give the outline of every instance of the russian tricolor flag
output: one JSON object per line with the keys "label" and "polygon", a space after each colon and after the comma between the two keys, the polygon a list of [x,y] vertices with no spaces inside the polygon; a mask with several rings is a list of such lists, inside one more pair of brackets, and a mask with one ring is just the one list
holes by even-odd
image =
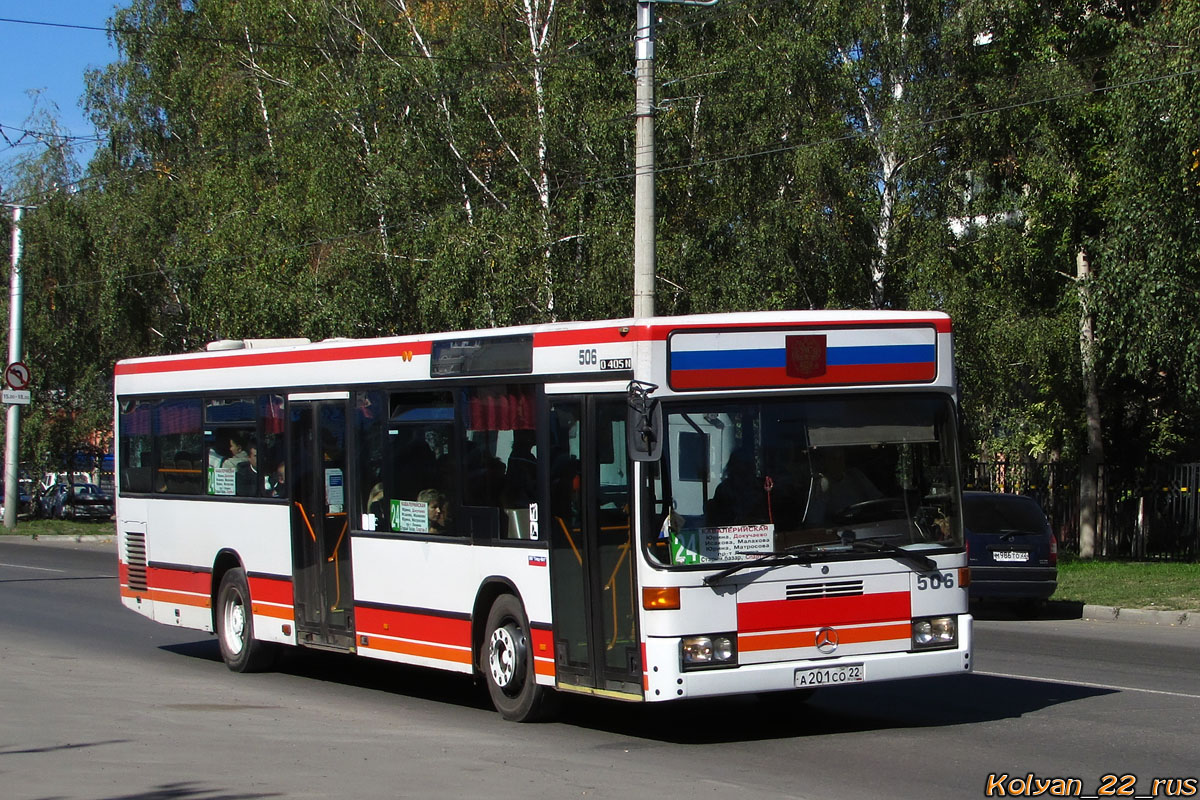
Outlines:
{"label": "russian tricolor flag", "polygon": [[808,386],[931,382],[937,375],[936,332],[933,327],[897,327],[830,329],[815,331],[768,331],[717,333],[681,333],[673,335],[669,342],[669,375],[671,388],[678,390],[780,387],[798,385]]}

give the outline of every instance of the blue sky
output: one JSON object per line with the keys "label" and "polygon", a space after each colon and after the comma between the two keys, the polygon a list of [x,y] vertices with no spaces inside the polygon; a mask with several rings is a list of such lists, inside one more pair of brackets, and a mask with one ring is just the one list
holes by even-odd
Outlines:
{"label": "blue sky", "polygon": [[[4,63],[0,87],[0,121],[8,138],[15,141],[21,134],[13,128],[23,128],[35,105],[27,90],[43,90],[38,103],[56,112],[65,133],[78,136],[90,136],[95,132],[86,118],[80,102],[84,92],[84,71],[90,67],[103,67],[117,58],[104,31],[60,28],[0,21],[0,49]],[[0,0],[0,18],[104,28],[116,4],[110,0]],[[0,160],[6,161],[18,154],[0,139]],[[77,158],[85,168],[91,146],[84,152],[77,151]]]}

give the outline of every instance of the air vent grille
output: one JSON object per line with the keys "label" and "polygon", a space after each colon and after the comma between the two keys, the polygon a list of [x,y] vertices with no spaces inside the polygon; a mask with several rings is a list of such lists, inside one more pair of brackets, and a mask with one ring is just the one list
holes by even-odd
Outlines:
{"label": "air vent grille", "polygon": [[786,587],[786,597],[790,600],[814,599],[821,598],[859,596],[863,594],[863,581],[859,579],[850,579],[817,583],[791,584]]}
{"label": "air vent grille", "polygon": [[147,563],[145,541],[145,533],[125,532],[125,559],[128,566],[129,582],[130,589],[137,591],[147,591]]}

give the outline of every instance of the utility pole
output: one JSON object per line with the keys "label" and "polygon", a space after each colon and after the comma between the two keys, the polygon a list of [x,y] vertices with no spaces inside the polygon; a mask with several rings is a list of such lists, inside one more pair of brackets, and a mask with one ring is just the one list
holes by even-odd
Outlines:
{"label": "utility pole", "polygon": [[638,318],[653,317],[655,312],[654,293],[656,245],[655,238],[655,200],[654,177],[655,155],[654,128],[654,70],[653,3],[648,0],[637,4],[637,31],[635,43],[636,62],[635,145],[634,246],[634,316]]}
{"label": "utility pole", "polygon": [[[20,225],[23,208],[14,204],[11,238],[10,306],[9,313],[10,322],[8,364],[15,364],[22,360],[23,281],[20,269],[21,243],[21,230]],[[4,500],[4,526],[11,531],[16,526],[20,493],[19,476],[19,448],[20,404],[10,403],[7,411],[6,434]]]}
{"label": "utility pole", "polygon": [[634,316],[638,318],[652,317],[655,313],[654,295],[655,275],[655,195],[654,182],[655,160],[654,122],[655,102],[654,73],[654,2],[684,5],[713,6],[719,0],[638,0],[635,51],[636,62],[634,240]]}

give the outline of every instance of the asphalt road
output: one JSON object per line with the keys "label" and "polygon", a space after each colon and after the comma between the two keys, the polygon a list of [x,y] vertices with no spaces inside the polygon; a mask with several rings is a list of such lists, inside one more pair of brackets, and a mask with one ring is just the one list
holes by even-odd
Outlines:
{"label": "asphalt road", "polygon": [[297,654],[276,673],[238,676],[224,669],[212,636],[150,622],[119,606],[112,546],[38,544],[0,537],[0,798],[95,800],[231,800],[235,798],[704,798],[982,798],[989,781],[1012,797],[1016,778],[1079,778],[1081,797],[1107,787],[1149,797],[1155,779],[1192,778],[1193,796],[1200,796],[1200,630],[1074,620],[982,620],[976,623],[976,674],[828,690],[801,707],[744,698],[683,705],[643,706],[571,699],[558,722],[536,725],[506,724],[492,710],[468,678],[318,653]]}

